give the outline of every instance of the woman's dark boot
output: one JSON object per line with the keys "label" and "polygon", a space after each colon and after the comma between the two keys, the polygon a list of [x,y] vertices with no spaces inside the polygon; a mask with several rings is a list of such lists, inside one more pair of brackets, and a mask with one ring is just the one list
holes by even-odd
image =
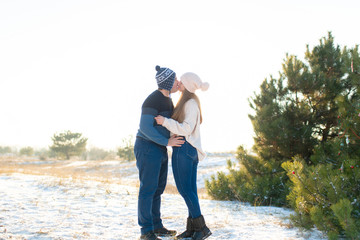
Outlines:
{"label": "woman's dark boot", "polygon": [[192,240],[202,240],[207,238],[212,234],[209,228],[206,226],[205,221],[203,216],[201,215],[200,217],[192,219],[193,226],[194,232],[192,236]]}
{"label": "woman's dark boot", "polygon": [[192,218],[188,217],[187,219],[186,230],[182,233],[177,236],[176,235],[176,239],[178,239],[191,238],[194,232],[192,225]]}

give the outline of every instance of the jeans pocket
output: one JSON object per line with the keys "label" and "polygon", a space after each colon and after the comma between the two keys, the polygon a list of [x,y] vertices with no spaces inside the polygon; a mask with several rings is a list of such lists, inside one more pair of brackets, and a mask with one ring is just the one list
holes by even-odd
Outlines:
{"label": "jeans pocket", "polygon": [[193,159],[193,160],[197,158],[197,149],[191,145],[187,143],[186,155],[192,159]]}
{"label": "jeans pocket", "polygon": [[150,149],[150,143],[149,143],[146,141],[141,139],[137,139],[134,146],[134,152],[136,157],[140,156],[138,155],[143,155],[148,153]]}

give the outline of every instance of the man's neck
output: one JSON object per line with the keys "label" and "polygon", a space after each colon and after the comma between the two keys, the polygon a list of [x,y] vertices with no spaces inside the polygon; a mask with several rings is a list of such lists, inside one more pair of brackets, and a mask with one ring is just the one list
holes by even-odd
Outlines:
{"label": "man's neck", "polygon": [[170,91],[163,89],[159,89],[159,90],[165,97],[169,97],[170,95]]}

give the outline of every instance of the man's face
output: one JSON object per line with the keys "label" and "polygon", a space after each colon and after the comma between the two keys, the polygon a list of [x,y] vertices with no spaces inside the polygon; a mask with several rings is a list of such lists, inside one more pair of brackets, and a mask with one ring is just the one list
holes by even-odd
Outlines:
{"label": "man's face", "polygon": [[178,91],[179,87],[179,80],[178,82],[177,77],[175,77],[175,79],[172,89],[169,91],[172,93],[174,93]]}

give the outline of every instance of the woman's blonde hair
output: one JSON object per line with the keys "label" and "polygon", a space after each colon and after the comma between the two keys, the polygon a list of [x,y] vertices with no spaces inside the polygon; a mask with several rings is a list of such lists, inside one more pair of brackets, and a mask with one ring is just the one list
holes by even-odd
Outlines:
{"label": "woman's blonde hair", "polygon": [[181,95],[181,96],[176,106],[172,115],[172,118],[180,123],[181,123],[184,121],[185,117],[184,107],[186,102],[191,99],[194,99],[197,103],[199,108],[200,114],[200,123],[202,123],[202,114],[200,102],[199,98],[197,97],[195,93],[192,93],[190,92],[185,88]]}

